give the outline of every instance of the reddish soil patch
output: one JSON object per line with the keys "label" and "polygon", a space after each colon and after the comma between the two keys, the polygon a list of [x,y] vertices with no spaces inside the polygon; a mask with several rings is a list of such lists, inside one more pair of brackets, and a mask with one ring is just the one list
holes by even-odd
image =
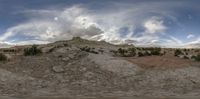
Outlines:
{"label": "reddish soil patch", "polygon": [[136,65],[143,67],[141,68],[150,69],[173,69],[180,68],[188,66],[193,66],[200,65],[200,63],[199,62],[195,62],[191,60],[187,59],[182,59],[177,57],[171,56],[147,56],[143,57],[129,57],[123,58],[135,64],[138,64]]}

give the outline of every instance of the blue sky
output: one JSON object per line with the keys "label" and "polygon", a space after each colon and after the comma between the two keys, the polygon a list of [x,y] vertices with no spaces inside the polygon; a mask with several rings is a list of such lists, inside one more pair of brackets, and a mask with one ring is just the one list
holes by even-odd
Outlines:
{"label": "blue sky", "polygon": [[1,47],[8,45],[18,45],[38,43],[48,43],[53,42],[59,40],[65,40],[70,39],[75,36],[79,36],[86,39],[95,40],[101,41],[102,40],[116,44],[127,43],[134,44],[138,46],[151,46],[174,47],[191,47],[194,45],[200,44],[200,28],[199,30],[200,22],[200,11],[199,0],[14,0],[0,0],[0,41]]}

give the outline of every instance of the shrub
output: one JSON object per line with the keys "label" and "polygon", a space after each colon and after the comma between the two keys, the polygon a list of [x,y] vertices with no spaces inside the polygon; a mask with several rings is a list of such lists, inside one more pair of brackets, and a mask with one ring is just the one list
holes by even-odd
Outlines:
{"label": "shrub", "polygon": [[151,56],[151,53],[147,51],[145,51],[144,55],[147,56]]}
{"label": "shrub", "polygon": [[96,54],[100,54],[99,53],[95,51],[95,48],[91,48],[87,46],[84,47],[79,49],[82,51],[88,52]]}
{"label": "shrub", "polygon": [[195,59],[196,61],[200,61],[200,54],[196,56]]}
{"label": "shrub", "polygon": [[196,56],[193,56],[190,58],[195,60],[196,58]]}
{"label": "shrub", "polygon": [[126,52],[124,49],[120,48],[119,47],[118,51],[121,56],[125,56],[125,52]]}
{"label": "shrub", "polygon": [[178,56],[183,54],[181,50],[177,49],[176,51],[175,49],[174,56]]}
{"label": "shrub", "polygon": [[89,52],[96,54],[100,54],[99,53],[93,50]]}
{"label": "shrub", "polygon": [[114,50],[110,50],[110,52],[114,53],[114,55],[117,55],[118,51]]}
{"label": "shrub", "polygon": [[190,58],[196,61],[200,61],[200,54],[196,56],[193,56]]}
{"label": "shrub", "polygon": [[165,50],[162,55],[166,55],[167,52]]}
{"label": "shrub", "polygon": [[145,55],[141,52],[138,52],[138,56],[141,57]]}
{"label": "shrub", "polygon": [[34,56],[39,54],[43,52],[39,49],[38,49],[36,45],[34,45],[30,48],[28,48],[24,49],[24,55],[27,56]]}
{"label": "shrub", "polygon": [[104,51],[101,47],[98,51],[102,54],[104,53]]}
{"label": "shrub", "polygon": [[49,53],[53,52],[56,48],[57,47],[52,47],[54,48],[49,49],[48,53]]}
{"label": "shrub", "polygon": [[7,56],[1,53],[0,54],[0,61],[6,61],[7,60]]}
{"label": "shrub", "polygon": [[72,40],[81,40],[81,37],[73,37]]}
{"label": "shrub", "polygon": [[136,54],[136,49],[134,48],[129,48],[128,51],[129,52],[129,56],[135,56]]}
{"label": "shrub", "polygon": [[12,49],[7,49],[3,50],[3,52],[16,52],[16,50]]}
{"label": "shrub", "polygon": [[138,47],[135,49],[140,50],[142,49]]}
{"label": "shrub", "polygon": [[151,50],[151,54],[154,55],[160,55],[161,53],[160,54],[161,48],[152,48]]}
{"label": "shrub", "polygon": [[87,46],[84,47],[79,49],[82,51],[90,52],[91,50],[91,48]]}
{"label": "shrub", "polygon": [[189,59],[190,58],[186,56],[182,57],[185,59]]}

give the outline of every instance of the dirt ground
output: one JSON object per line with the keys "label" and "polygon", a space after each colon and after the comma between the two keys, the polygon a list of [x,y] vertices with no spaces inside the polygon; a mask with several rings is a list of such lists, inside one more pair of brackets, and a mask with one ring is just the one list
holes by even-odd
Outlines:
{"label": "dirt ground", "polygon": [[[54,98],[51,96],[70,97],[76,97],[74,99],[85,99],[81,96],[100,97],[99,99],[146,99],[137,97],[166,97],[170,96],[179,97],[179,96],[183,97],[200,96],[200,63],[189,60],[179,58],[172,56],[154,56],[131,58],[114,57],[110,51],[111,45],[105,44],[97,44],[101,47],[97,47],[93,43],[89,41],[82,42],[88,44],[87,46],[92,45],[89,47],[95,47],[96,50],[104,48],[104,53],[97,54],[81,51],[78,45],[81,45],[75,41],[73,44],[67,44],[69,46],[64,46],[67,42],[60,42],[52,44],[42,47],[46,51],[42,54],[37,56],[30,56],[16,55],[12,57],[9,61],[0,63],[0,96],[33,96],[31,97],[50,96],[47,98],[3,98],[6,99],[68,99],[66,98]],[[47,51],[52,48],[56,48],[51,52]],[[157,98],[160,99],[174,99],[172,98]],[[101,98],[103,97],[112,97],[110,98]],[[99,98],[88,98],[91,99],[97,99]],[[189,99],[187,98],[178,98],[181,99]],[[108,48],[104,46],[110,46]],[[114,97],[120,97],[118,98],[112,98]]]}
{"label": "dirt ground", "polygon": [[164,69],[162,70],[170,69],[174,69],[181,68],[189,66],[195,66],[200,65],[200,63],[198,62],[192,61],[192,60],[177,58],[179,57],[169,56],[147,56],[143,57],[126,57],[122,59],[128,60],[128,61],[138,65],[139,66],[145,69]]}

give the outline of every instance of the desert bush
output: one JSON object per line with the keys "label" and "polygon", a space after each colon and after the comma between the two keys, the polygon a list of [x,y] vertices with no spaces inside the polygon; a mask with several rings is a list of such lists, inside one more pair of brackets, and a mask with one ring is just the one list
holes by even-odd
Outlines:
{"label": "desert bush", "polygon": [[126,50],[121,48],[119,48],[118,51],[121,56],[125,56]]}
{"label": "desert bush", "polygon": [[196,56],[192,56],[191,59],[195,60],[196,58]]}
{"label": "desert bush", "polygon": [[51,48],[48,50],[48,53],[54,52],[53,51],[57,48],[55,47]]}
{"label": "desert bush", "polygon": [[110,50],[110,52],[114,53],[114,55],[117,55],[118,51],[114,50]]}
{"label": "desert bush", "polygon": [[137,50],[141,50],[141,48],[137,47],[136,48]]}
{"label": "desert bush", "polygon": [[91,48],[87,46],[84,47],[79,49],[82,51],[89,52],[90,53],[99,54],[99,53],[95,51],[95,48]]}
{"label": "desert bush", "polygon": [[181,50],[177,49],[176,51],[175,49],[174,56],[178,56],[183,54]]}
{"label": "desert bush", "polygon": [[24,51],[24,55],[27,56],[34,56],[42,53],[43,52],[39,49],[38,49],[36,45],[34,45],[30,48],[25,48]]}
{"label": "desert bush", "polygon": [[90,52],[90,53],[99,54],[99,53],[93,50],[91,51]]}
{"label": "desert bush", "polygon": [[91,50],[91,48],[87,46],[84,47],[79,49],[82,51],[90,52]]}
{"label": "desert bush", "polygon": [[195,58],[196,61],[200,61],[200,54],[198,54]]}
{"label": "desert bush", "polygon": [[141,57],[145,55],[141,52],[138,52],[138,57]]}
{"label": "desert bush", "polygon": [[136,54],[136,49],[134,48],[128,48],[129,56],[135,56]]}
{"label": "desert bush", "polygon": [[160,55],[161,53],[160,54],[161,48],[153,48],[149,51],[151,51],[151,55]]}
{"label": "desert bush", "polygon": [[196,55],[198,56],[193,56],[190,58],[196,61],[200,61],[200,54]]}
{"label": "desert bush", "polygon": [[162,55],[166,55],[167,52],[165,50]]}
{"label": "desert bush", "polygon": [[7,60],[7,56],[1,53],[0,54],[0,61],[6,61]]}
{"label": "desert bush", "polygon": [[147,51],[145,51],[144,55],[147,56],[151,56],[151,53]]}
{"label": "desert bush", "polygon": [[7,49],[3,50],[3,52],[16,52],[16,50],[12,49]]}
{"label": "desert bush", "polygon": [[190,58],[186,56],[182,57],[185,59],[189,59]]}
{"label": "desert bush", "polygon": [[102,54],[104,53],[104,51],[101,47],[98,51]]}
{"label": "desert bush", "polygon": [[132,57],[136,55],[136,49],[134,48],[122,49],[124,48],[120,48],[117,50],[117,54],[123,57]]}
{"label": "desert bush", "polygon": [[188,51],[186,50],[188,49],[183,49],[184,52]]}
{"label": "desert bush", "polygon": [[72,40],[81,40],[81,37],[73,37]]}
{"label": "desert bush", "polygon": [[185,55],[188,55],[188,52],[185,52]]}

